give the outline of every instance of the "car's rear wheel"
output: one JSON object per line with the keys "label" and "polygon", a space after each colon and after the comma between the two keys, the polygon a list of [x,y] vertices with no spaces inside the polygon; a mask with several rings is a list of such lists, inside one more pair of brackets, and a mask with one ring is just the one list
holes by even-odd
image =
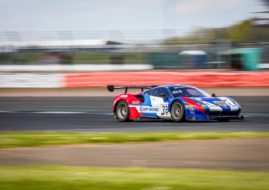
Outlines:
{"label": "car's rear wheel", "polygon": [[185,109],[183,103],[180,101],[176,101],[172,104],[171,111],[171,117],[173,121],[178,122],[183,121],[185,116]]}
{"label": "car's rear wheel", "polygon": [[125,101],[121,101],[117,103],[115,112],[116,116],[116,119],[122,122],[127,121],[129,120],[129,116],[130,112],[127,104]]}

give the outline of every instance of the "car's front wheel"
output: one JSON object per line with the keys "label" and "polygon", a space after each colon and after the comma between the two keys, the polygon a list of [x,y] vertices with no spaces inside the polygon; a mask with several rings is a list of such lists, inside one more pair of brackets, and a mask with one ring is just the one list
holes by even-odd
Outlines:
{"label": "car's front wheel", "polygon": [[173,121],[178,122],[183,121],[184,119],[185,113],[185,109],[183,103],[180,101],[176,101],[172,104],[171,111],[171,117]]}
{"label": "car's front wheel", "polygon": [[117,121],[118,120],[122,122],[127,121],[129,120],[129,116],[130,112],[127,104],[125,101],[121,101],[117,103],[115,113]]}

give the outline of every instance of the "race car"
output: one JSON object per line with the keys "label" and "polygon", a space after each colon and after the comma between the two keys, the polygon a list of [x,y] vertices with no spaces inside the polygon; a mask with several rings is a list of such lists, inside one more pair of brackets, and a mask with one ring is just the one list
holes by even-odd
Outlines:
{"label": "race car", "polygon": [[[112,92],[115,89],[125,89],[124,93],[116,96],[114,99],[113,108],[112,110],[116,119],[121,122],[137,120],[144,118],[165,119],[177,122],[184,121],[200,121],[207,120],[228,121],[232,119],[241,119],[240,113],[241,109],[240,105],[234,100],[228,97],[216,97],[214,93],[211,96],[202,90],[193,86],[179,85],[151,86],[120,86],[108,85],[107,89]],[[141,92],[137,94],[128,93],[128,89],[135,89],[133,88],[141,89]]]}

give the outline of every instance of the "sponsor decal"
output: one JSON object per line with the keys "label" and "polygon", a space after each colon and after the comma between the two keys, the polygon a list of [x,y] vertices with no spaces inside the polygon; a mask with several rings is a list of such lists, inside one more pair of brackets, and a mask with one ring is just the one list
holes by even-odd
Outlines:
{"label": "sponsor decal", "polygon": [[125,94],[120,96],[122,98],[127,98],[129,96]]}
{"label": "sponsor decal", "polygon": [[213,101],[213,103],[214,103],[221,106],[227,106],[227,103],[224,101]]}
{"label": "sponsor decal", "polygon": [[185,108],[194,108],[194,105],[187,104],[186,106],[185,104]]}
{"label": "sponsor decal", "polygon": [[157,108],[146,107],[142,107],[142,111],[144,112],[148,112],[146,111],[151,112],[158,112],[159,109]]}
{"label": "sponsor decal", "polygon": [[194,116],[190,118],[190,120],[195,121],[196,121],[196,117]]}
{"label": "sponsor decal", "polygon": [[220,105],[216,105],[205,101],[201,102],[208,107],[210,111],[222,111],[222,109]]}
{"label": "sponsor decal", "polygon": [[182,90],[173,90],[172,93],[175,94],[182,94]]}
{"label": "sponsor decal", "polygon": [[240,107],[238,106],[230,100],[228,98],[224,97],[220,97],[220,99],[224,100],[226,102],[227,106],[228,106],[232,109],[230,110],[233,111],[239,110]]}
{"label": "sponsor decal", "polygon": [[140,104],[140,102],[138,101],[132,101],[132,104]]}

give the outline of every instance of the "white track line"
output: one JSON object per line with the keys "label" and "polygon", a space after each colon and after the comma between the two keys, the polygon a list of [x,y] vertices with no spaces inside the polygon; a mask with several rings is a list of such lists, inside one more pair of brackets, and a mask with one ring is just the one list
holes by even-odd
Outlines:
{"label": "white track line", "polygon": [[24,114],[25,113],[30,114],[28,113],[33,114],[86,114],[103,115],[112,115],[112,113],[102,112],[91,112],[83,111],[85,112],[79,111],[20,111],[4,110],[0,110],[0,113],[20,113]]}
{"label": "white track line", "polygon": [[81,112],[67,111],[39,111],[37,112],[30,112],[33,113],[48,114],[84,114],[88,112]]}

